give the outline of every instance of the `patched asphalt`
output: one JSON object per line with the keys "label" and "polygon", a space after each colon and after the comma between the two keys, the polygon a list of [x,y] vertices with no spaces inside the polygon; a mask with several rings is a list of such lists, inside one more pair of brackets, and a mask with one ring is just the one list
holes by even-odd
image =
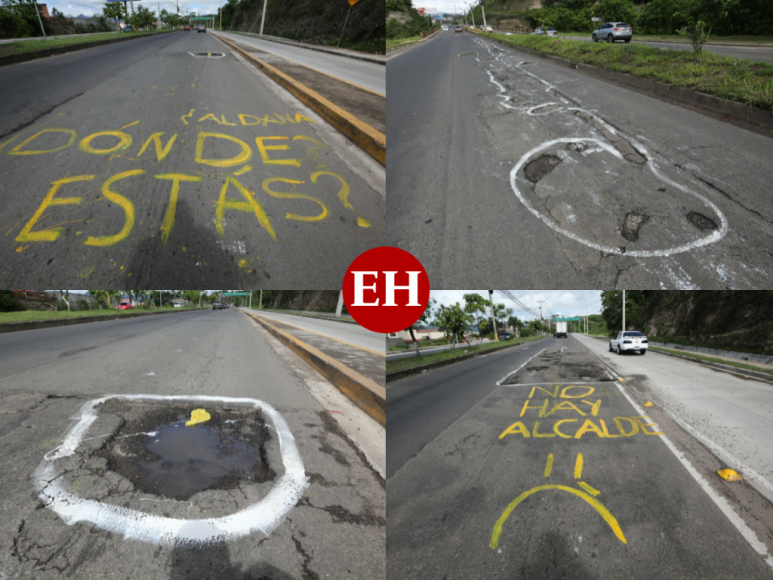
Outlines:
{"label": "patched asphalt", "polygon": [[[345,577],[376,579],[384,577],[386,520],[383,482],[294,370],[270,345],[268,337],[237,311],[212,310],[12,333],[0,337],[0,492],[4,499],[0,508],[0,576],[7,578],[224,578],[270,578],[274,580]],[[266,420],[261,441],[269,469],[261,478],[221,481],[179,502],[153,490],[135,485],[131,469],[120,474],[109,468],[115,454],[128,460],[136,448],[126,442],[131,437],[153,437],[168,419],[176,420],[181,405],[189,409],[197,401],[164,401],[167,396],[203,395],[259,400],[271,406],[284,420],[301,459],[308,485],[273,529],[209,542],[161,542],[123,537],[124,527],[106,529],[86,519],[85,509],[75,510],[68,524],[56,510],[68,505],[50,503],[54,489],[114,510],[133,510],[141,513],[135,522],[152,521],[154,517],[187,520],[228,517],[265,499],[291,470],[283,455],[288,439],[280,423],[267,410],[240,425],[244,402],[201,402],[211,413],[211,424],[224,438],[234,437],[235,429],[247,440],[255,418]],[[112,395],[160,395],[156,400],[112,399],[95,409],[98,416],[80,437],[73,455],[62,455],[63,436],[78,424],[84,407],[96,398]],[[54,469],[52,478],[41,483],[41,466]],[[101,456],[103,447],[116,453]],[[279,501],[274,509],[286,509]]]}
{"label": "patched asphalt", "polygon": [[[398,424],[404,437],[388,439],[388,455],[399,453],[411,437],[422,439],[422,445],[390,467],[387,484],[389,520],[387,550],[387,578],[525,578],[770,578],[773,571],[663,440],[666,436],[717,496],[770,552],[773,515],[769,502],[747,485],[725,483],[714,473],[722,464],[655,408],[646,416],[640,412],[646,399],[645,377],[626,377],[625,382],[572,337],[539,341],[528,357],[523,353],[492,359],[482,369],[480,362],[459,363],[434,380],[428,375],[400,381],[399,404],[387,408],[389,425]],[[429,433],[424,424],[455,405],[452,418]],[[461,402],[472,391],[479,395]]]}
{"label": "patched asphalt", "polygon": [[[364,250],[384,244],[385,204],[381,189],[384,173],[319,118],[254,69],[237,60],[226,46],[209,34],[179,32],[6,67],[0,70],[2,126],[0,145],[0,198],[3,204],[0,274],[6,285],[45,286],[86,282],[97,287],[117,286],[129,288],[211,286],[284,288],[292,286],[330,287],[339,285],[348,264]],[[42,103],[31,97],[43,92]]]}

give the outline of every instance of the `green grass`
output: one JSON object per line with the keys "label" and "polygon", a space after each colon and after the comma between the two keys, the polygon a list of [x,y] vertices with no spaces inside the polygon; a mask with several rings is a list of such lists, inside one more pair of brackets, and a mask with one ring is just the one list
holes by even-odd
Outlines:
{"label": "green grass", "polygon": [[721,342],[710,344],[697,342],[685,337],[676,337],[663,335],[665,336],[650,336],[649,339],[655,342],[677,344],[687,346],[691,346],[751,354],[759,354],[769,356],[773,353],[769,350],[766,351],[764,348],[747,346],[743,344],[739,345]]}
{"label": "green grass", "polygon": [[472,353],[486,351],[507,345],[515,345],[536,340],[544,337],[526,337],[524,338],[516,338],[509,341],[493,342],[477,346],[469,347],[464,344],[458,345],[455,349],[437,352],[419,356],[395,360],[386,362],[386,374],[440,361],[457,358]]}
{"label": "green grass", "polygon": [[581,63],[658,81],[674,86],[694,90],[748,105],[753,105],[773,112],[773,64],[720,56],[704,50],[701,55],[696,55],[691,51],[678,51],[631,44],[612,44],[545,38],[538,36],[518,35],[484,34],[509,44],[535,50],[542,54],[548,54],[566,58],[572,63]]}
{"label": "green grass", "polygon": [[761,372],[773,375],[773,369],[769,369],[744,363],[715,358],[694,353],[682,351],[675,352],[671,350],[650,346],[649,350],[663,353],[672,354],[697,360],[717,363],[734,367]]}
{"label": "green grass", "polygon": [[[731,44],[735,43],[764,44],[769,44],[773,43],[773,37],[765,36],[710,36],[708,42],[711,43],[726,43]],[[690,44],[690,39],[686,37],[677,35],[656,35],[636,34],[635,32],[633,41],[668,42],[674,42],[686,44]],[[584,31],[580,32],[571,32],[567,31],[559,33],[562,36],[582,36],[588,38],[591,36],[591,32]]]}
{"label": "green grass", "polygon": [[423,38],[419,35],[410,37],[394,39],[386,39],[386,49],[389,50],[402,46],[407,45],[420,41]]}
{"label": "green grass", "polygon": [[[105,315],[115,315],[119,316],[131,313],[154,312],[158,312],[158,309],[149,309],[137,308],[129,310],[123,310],[107,309],[105,308],[100,310],[58,311],[39,311],[31,310],[15,312],[0,313],[0,323],[19,322],[63,319],[76,318]],[[193,310],[198,309],[195,307],[188,307],[180,308],[164,307],[163,311],[174,311]]]}
{"label": "green grass", "polygon": [[0,56],[20,54],[58,47],[76,44],[86,44],[119,37],[128,38],[138,37],[169,32],[168,30],[140,32],[94,34],[87,36],[72,35],[72,37],[44,40],[29,40],[5,44],[0,44]]}

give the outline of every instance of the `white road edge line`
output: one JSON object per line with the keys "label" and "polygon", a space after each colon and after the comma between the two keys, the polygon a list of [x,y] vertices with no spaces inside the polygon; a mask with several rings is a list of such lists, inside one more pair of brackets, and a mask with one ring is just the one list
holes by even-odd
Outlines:
{"label": "white road edge line", "polygon": [[[665,434],[659,437],[683,465],[701,487],[736,528],[753,549],[760,554],[771,569],[773,569],[773,558],[768,552],[766,545],[760,541],[755,533],[732,508],[728,501],[713,489],[705,479],[676,447]],[[628,401],[640,415],[649,417],[645,412],[631,397],[623,387],[621,382],[615,384]],[[600,360],[602,364],[615,374],[613,370],[597,355],[586,346],[580,343],[585,349]]]}
{"label": "white road edge line", "polygon": [[[81,521],[90,522],[104,530],[122,534],[124,538],[165,545],[194,545],[235,539],[259,530],[268,537],[301,498],[309,483],[302,460],[289,427],[279,412],[265,402],[255,399],[206,396],[112,395],[86,402],[76,417],[79,421],[67,432],[60,446],[46,455],[34,474],[34,482],[46,507],[55,511],[68,526]],[[94,500],[88,500],[66,491],[60,482],[60,474],[54,464],[55,460],[72,456],[89,428],[97,419],[96,405],[114,398],[131,400],[180,401],[215,402],[248,405],[261,410],[273,424],[277,433],[285,473],[263,499],[244,509],[223,517],[190,520],[159,516]]]}
{"label": "white road edge line", "polygon": [[500,379],[496,384],[498,386],[502,386],[502,382],[520,370],[534,358],[546,350],[547,349],[543,349],[538,352],[531,357],[520,366],[516,369]]}

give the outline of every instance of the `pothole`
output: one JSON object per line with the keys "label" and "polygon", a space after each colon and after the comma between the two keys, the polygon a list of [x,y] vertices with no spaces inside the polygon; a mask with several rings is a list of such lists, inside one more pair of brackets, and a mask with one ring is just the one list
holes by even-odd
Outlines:
{"label": "pothole", "polygon": [[568,145],[568,149],[577,152],[582,152],[586,150],[588,146],[584,143],[569,143]]}
{"label": "pothole", "polygon": [[695,212],[689,212],[686,217],[689,221],[697,228],[702,231],[710,231],[717,230],[718,228],[717,224],[711,219],[699,213]]}
{"label": "pothole", "polygon": [[524,171],[526,178],[533,183],[537,183],[541,179],[547,175],[561,163],[561,159],[555,156],[546,154],[539,157],[526,164]]}
{"label": "pothole", "polygon": [[225,57],[225,54],[220,52],[189,52],[190,55],[199,58],[221,58]]}
{"label": "pothole", "polygon": [[186,427],[192,411],[201,405],[170,405],[165,407],[124,412],[112,410],[121,416],[124,422],[115,435],[98,454],[107,459],[109,469],[131,481],[137,491],[153,494],[176,500],[185,500],[197,493],[207,490],[228,490],[236,488],[240,482],[264,482],[273,480],[276,474],[268,463],[264,446],[271,436],[260,411],[239,409],[206,408],[211,418],[205,422]]}
{"label": "pothole", "polygon": [[649,216],[633,213],[628,213],[621,227],[621,235],[627,240],[631,242],[637,241],[639,236],[639,229],[641,225],[649,220]]}

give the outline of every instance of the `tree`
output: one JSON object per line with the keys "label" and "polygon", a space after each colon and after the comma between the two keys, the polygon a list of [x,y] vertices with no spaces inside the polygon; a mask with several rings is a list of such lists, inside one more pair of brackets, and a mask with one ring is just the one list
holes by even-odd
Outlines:
{"label": "tree", "polygon": [[60,295],[62,299],[65,303],[67,307],[67,310],[70,311],[69,294],[69,290],[60,290]]}
{"label": "tree", "polygon": [[107,2],[103,8],[103,15],[107,18],[114,19],[117,26],[120,20],[126,17],[125,6],[120,2]]}
{"label": "tree", "polygon": [[[601,299],[602,305],[602,316],[611,335],[616,334],[622,327],[622,291],[614,290],[602,291]],[[646,305],[646,297],[643,291],[626,291],[626,326],[636,326],[640,324],[642,315]]]}
{"label": "tree", "polygon": [[[481,320],[486,318],[487,309],[490,307],[491,302],[480,295],[476,293],[462,295],[465,302],[464,311],[468,314],[473,316],[480,327]],[[483,335],[479,333],[479,337]]]}
{"label": "tree", "polygon": [[137,9],[134,15],[128,19],[135,30],[139,28],[149,28],[155,23],[155,15],[147,8],[138,3]]}
{"label": "tree", "polygon": [[508,326],[512,328],[516,331],[516,336],[519,337],[520,335],[520,330],[523,326],[523,322],[516,316],[510,315],[507,320]]}
{"label": "tree", "polygon": [[200,307],[200,303],[203,292],[198,290],[185,290],[182,294],[183,299],[187,300],[190,304],[198,304]]}
{"label": "tree", "polygon": [[[469,343],[464,335],[470,328],[471,323],[474,321],[474,316],[465,312],[458,302],[453,305],[445,308],[440,311],[437,317],[438,328],[456,337],[461,334],[463,340]],[[451,345],[453,350],[455,345]]]}
{"label": "tree", "polygon": [[414,334],[414,330],[418,328],[418,325],[427,323],[431,319],[432,315],[432,309],[435,304],[436,303],[434,299],[430,298],[424,311],[417,321],[406,329],[410,334],[415,346],[417,356],[421,355],[420,354],[419,346]]}

